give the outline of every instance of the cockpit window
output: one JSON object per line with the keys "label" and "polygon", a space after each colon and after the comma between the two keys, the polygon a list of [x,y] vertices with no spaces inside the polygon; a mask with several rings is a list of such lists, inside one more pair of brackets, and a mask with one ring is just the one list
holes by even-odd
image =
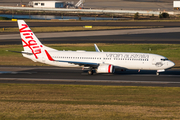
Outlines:
{"label": "cockpit window", "polygon": [[163,59],[160,60],[162,61],[167,61],[168,59],[167,58],[163,58]]}

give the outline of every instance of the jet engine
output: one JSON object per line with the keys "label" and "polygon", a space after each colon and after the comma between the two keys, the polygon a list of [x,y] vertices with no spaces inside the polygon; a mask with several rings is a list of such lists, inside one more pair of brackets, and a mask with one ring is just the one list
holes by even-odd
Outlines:
{"label": "jet engine", "polygon": [[96,73],[114,73],[115,72],[114,67],[113,65],[105,64],[101,65],[99,65],[96,71]]}

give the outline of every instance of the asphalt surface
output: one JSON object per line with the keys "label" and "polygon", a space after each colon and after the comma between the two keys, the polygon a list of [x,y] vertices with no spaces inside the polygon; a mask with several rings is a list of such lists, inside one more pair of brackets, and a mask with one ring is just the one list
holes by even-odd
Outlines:
{"label": "asphalt surface", "polygon": [[[74,22],[27,22],[27,24],[31,27],[42,27],[69,26],[82,26],[86,25],[99,26],[157,26],[163,26],[166,28],[162,28],[140,29],[131,29],[113,30],[91,31],[68,32],[62,32],[40,33],[35,33],[42,43],[46,44],[63,43],[162,43],[175,44],[179,44],[180,42],[179,31],[180,33],[180,22],[84,22],[80,22],[76,21]],[[20,37],[19,33],[0,33],[0,43],[1,45],[10,44],[21,44]],[[0,22],[0,27],[18,27],[16,22]]]}
{"label": "asphalt surface", "polygon": [[[72,37],[54,38],[44,38],[40,39],[42,43],[48,44],[63,43],[144,43],[142,44],[146,43],[161,44],[180,44],[180,37],[179,33],[160,33],[156,34],[156,33],[154,34],[144,34],[122,35],[117,35],[99,36],[94,36],[76,37]],[[9,43],[22,44],[21,41],[17,40],[15,41],[8,42],[9,45]],[[5,41],[0,41],[0,43],[5,44],[7,44],[7,40]]]}
{"label": "asphalt surface", "polygon": [[[39,38],[42,43],[45,44],[70,43],[148,43],[171,44],[180,44],[180,37],[179,32],[174,32],[176,33],[161,33],[143,34],[135,34],[117,35],[112,35],[94,36],[85,36],[77,37],[79,36],[73,37],[53,37],[45,38],[47,37],[41,38]],[[16,38],[16,39],[12,37],[11,39],[0,39],[0,45],[17,44],[22,44],[19,33],[17,33],[18,38]],[[8,33],[7,36],[11,37]],[[50,33],[46,33],[50,35],[52,34]],[[1,34],[0,37],[2,38]],[[95,30],[94,32],[96,32]]]}
{"label": "asphalt surface", "polygon": [[[87,25],[94,26],[156,26],[173,27],[180,27],[180,22],[84,22],[82,21],[78,22],[80,21],[68,22],[57,22],[53,21],[51,22],[27,22],[28,26],[31,27],[50,27],[67,26],[83,26]],[[0,22],[0,28],[17,27],[18,27],[17,22]]]}
{"label": "asphalt surface", "polygon": [[21,83],[42,84],[73,84],[94,85],[104,85],[131,86],[147,86],[176,87],[180,87],[180,70],[169,70],[163,73],[162,74],[161,72],[159,76],[156,76],[156,71],[144,71],[138,72],[137,70],[133,70],[122,72],[118,71],[117,70],[115,74],[99,74],[89,75],[87,74],[87,70],[82,71],[80,68],[68,68],[48,67],[0,67],[1,68],[0,75],[0,83]]}

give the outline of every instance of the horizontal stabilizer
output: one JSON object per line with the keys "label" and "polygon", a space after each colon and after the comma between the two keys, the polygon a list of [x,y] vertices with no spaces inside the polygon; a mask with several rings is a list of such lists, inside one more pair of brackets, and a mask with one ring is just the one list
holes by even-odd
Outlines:
{"label": "horizontal stabilizer", "polygon": [[9,52],[21,53],[22,54],[33,55],[33,53],[26,52],[22,51],[17,51],[5,50]]}

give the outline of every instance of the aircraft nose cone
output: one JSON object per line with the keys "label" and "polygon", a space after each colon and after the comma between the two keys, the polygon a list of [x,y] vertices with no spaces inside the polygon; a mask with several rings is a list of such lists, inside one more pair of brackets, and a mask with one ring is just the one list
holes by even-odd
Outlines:
{"label": "aircraft nose cone", "polygon": [[172,67],[176,64],[175,63],[171,61],[170,60],[169,66]]}

